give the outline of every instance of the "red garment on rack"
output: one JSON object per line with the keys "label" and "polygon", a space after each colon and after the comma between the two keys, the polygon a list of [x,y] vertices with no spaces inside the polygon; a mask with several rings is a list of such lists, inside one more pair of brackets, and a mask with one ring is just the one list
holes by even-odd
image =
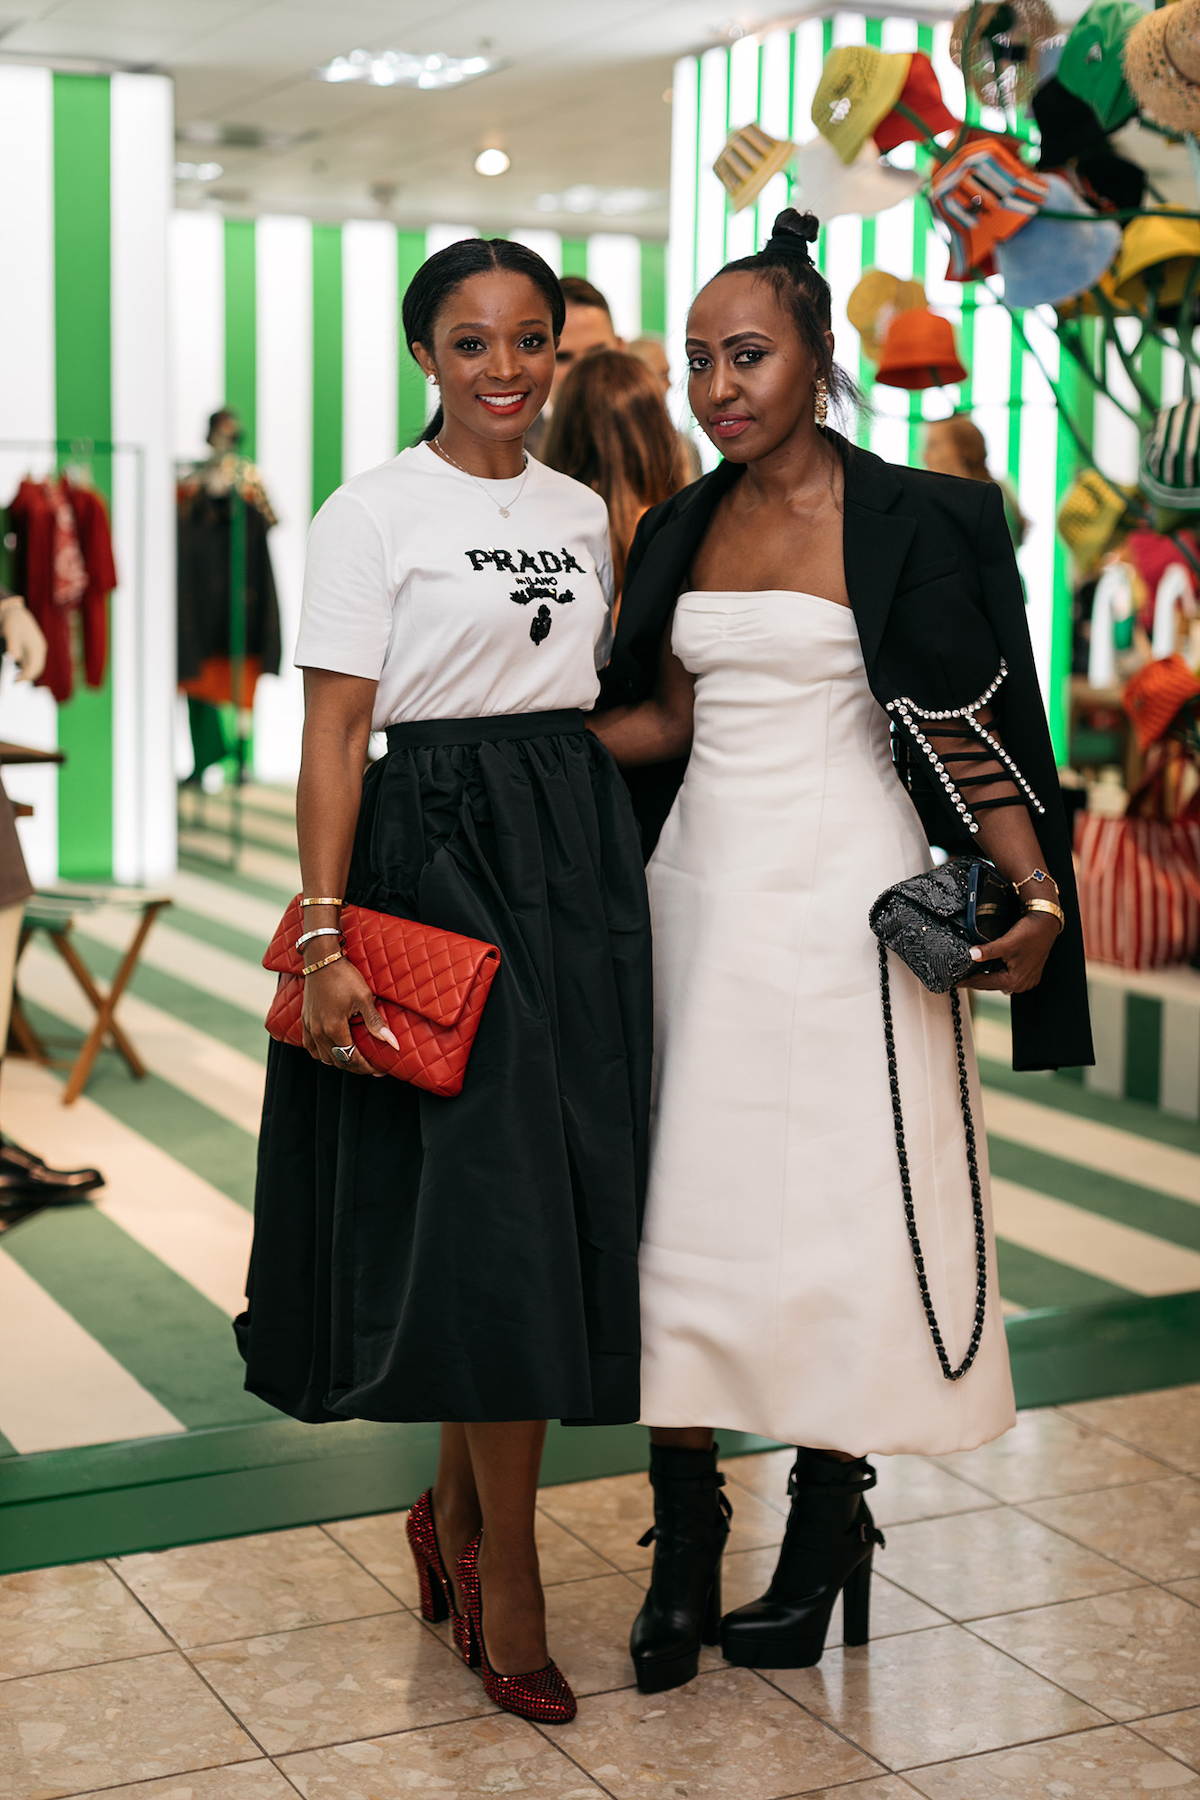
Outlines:
{"label": "red garment on rack", "polygon": [[55,602],[55,560],[61,541],[56,512],[56,496],[50,483],[23,480],[8,510],[9,523],[18,538],[13,566],[16,584],[47,639],[47,664],[37,684],[48,688],[60,704],[70,699],[74,689],[74,671],[71,646],[71,613],[81,611],[85,682],[93,688],[103,684],[107,660],[108,632],[108,596],[116,582],[108,517],[102,497],[93,490],[63,481],[87,574],[87,585],[77,605],[65,606]]}
{"label": "red garment on rack", "polygon": [[101,687],[105,676],[108,648],[108,598],[117,581],[107,509],[100,493],[93,489],[73,484],[64,478],[63,485],[75,515],[79,540],[87,572],[87,584],[82,601],[85,681],[89,687]]}

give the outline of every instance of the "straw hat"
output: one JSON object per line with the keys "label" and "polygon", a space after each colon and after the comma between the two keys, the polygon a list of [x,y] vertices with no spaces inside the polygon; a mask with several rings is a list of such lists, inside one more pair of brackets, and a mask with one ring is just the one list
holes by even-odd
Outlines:
{"label": "straw hat", "polygon": [[1005,282],[1005,304],[1020,308],[1063,302],[1092,288],[1118,257],[1122,243],[1120,225],[1097,217],[1062,176],[1052,174],[1046,177],[1050,192],[1044,205],[1050,211],[1071,213],[1088,224],[1037,217],[1013,237],[997,246],[996,261]]}
{"label": "straw hat", "polygon": [[949,320],[923,307],[897,313],[888,327],[884,343],[882,359],[875,378],[880,383],[912,391],[959,383],[967,379],[967,372],[958,357],[953,327]]}
{"label": "straw hat", "polygon": [[891,112],[901,93],[909,73],[911,54],[886,54],[873,47],[862,45],[833,48],[825,59],[811,109],[812,122],[837,151],[843,162],[851,165],[878,124]]}
{"label": "straw hat", "polygon": [[848,299],[846,310],[849,323],[859,332],[863,352],[872,363],[879,364],[883,354],[884,341],[891,323],[899,313],[928,306],[923,284],[915,280],[903,280],[880,268],[867,269]]}
{"label": "straw hat", "polygon": [[1057,517],[1057,528],[1070,553],[1077,579],[1082,579],[1097,564],[1108,549],[1127,511],[1128,497],[1123,491],[1105,479],[1097,470],[1089,469],[1080,474],[1062,502]]}
{"label": "straw hat", "polygon": [[987,107],[1026,106],[1036,88],[1038,57],[1042,44],[1060,34],[1059,24],[1046,0],[1002,0],[997,4],[964,7],[951,28],[950,57],[962,71],[967,88]]}
{"label": "straw hat", "polygon": [[1124,81],[1122,54],[1131,30],[1146,16],[1135,0],[1095,0],[1070,33],[1057,67],[1056,77],[1063,88],[1088,104],[1104,132],[1112,132],[1137,113],[1137,104]]}
{"label": "straw hat", "polygon": [[951,237],[948,279],[968,280],[973,272],[985,268],[995,246],[1024,228],[1044,204],[1049,190],[1046,179],[1028,168],[1007,144],[993,137],[964,146],[933,174],[929,190],[930,207],[949,229]]}
{"label": "straw hat", "polygon": [[770,179],[784,168],[796,152],[796,145],[789,140],[774,140],[756,122],[732,133],[712,167],[730,195],[735,213],[754,201]]}
{"label": "straw hat", "polygon": [[1178,308],[1200,251],[1200,221],[1178,216],[1170,209],[1130,220],[1125,229],[1120,256],[1114,272],[1117,298],[1137,308],[1146,302],[1149,285],[1145,276],[1152,269],[1157,271],[1158,316],[1165,319],[1168,309]]}
{"label": "straw hat", "polygon": [[1125,78],[1142,112],[1163,127],[1181,133],[1200,131],[1200,0],[1177,0],[1175,4],[1147,14],[1136,24],[1126,40],[1124,56]]}
{"label": "straw hat", "polygon": [[819,134],[799,150],[796,159],[796,175],[804,206],[823,221],[847,214],[869,219],[912,197],[922,185],[922,176],[915,171],[896,169],[880,161],[869,140],[848,167],[831,144]]}
{"label": "straw hat", "polygon": [[[946,131],[958,131],[961,123],[945,105],[936,73],[928,56],[918,50],[912,54],[909,72],[896,103],[914,113],[926,125],[926,135],[933,136]],[[885,153],[908,141],[923,142],[924,138],[918,126],[894,108],[875,128],[872,134],[878,149]]]}

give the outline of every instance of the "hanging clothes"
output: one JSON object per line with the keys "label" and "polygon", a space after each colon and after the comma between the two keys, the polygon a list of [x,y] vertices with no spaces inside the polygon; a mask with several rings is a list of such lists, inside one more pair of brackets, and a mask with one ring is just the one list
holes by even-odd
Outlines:
{"label": "hanging clothes", "polygon": [[37,685],[47,687],[60,704],[70,699],[79,676],[93,689],[103,684],[107,664],[109,595],[117,583],[107,509],[98,491],[68,480],[42,481],[24,479],[8,509],[8,527],[15,539],[12,551],[12,579],[47,639],[47,661]]}
{"label": "hanging clothes", "polygon": [[84,671],[85,683],[94,689],[102,685],[107,664],[109,629],[108,597],[117,582],[108,512],[102,495],[90,486],[64,477],[61,485],[68,496],[75,520],[86,573],[86,584],[81,600]]}
{"label": "hanging clothes", "polygon": [[178,484],[178,669],[180,685],[192,698],[216,705],[232,701],[231,612],[231,497],[235,490],[245,505],[245,568],[242,706],[250,707],[259,673],[278,674],[281,650],[279,613],[267,534],[276,519],[256,466],[228,451],[201,464]]}

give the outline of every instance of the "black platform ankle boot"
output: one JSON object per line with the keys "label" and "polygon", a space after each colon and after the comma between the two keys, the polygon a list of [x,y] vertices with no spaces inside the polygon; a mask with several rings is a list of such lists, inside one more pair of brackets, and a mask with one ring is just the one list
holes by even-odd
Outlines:
{"label": "black platform ankle boot", "polygon": [[718,1448],[702,1451],[651,1445],[650,1479],[654,1492],[654,1526],[639,1541],[644,1546],[653,1541],[655,1548],[650,1590],[631,1631],[630,1648],[640,1692],[650,1694],[679,1686],[697,1676],[701,1645],[719,1643],[721,1606],[720,1570],[732,1509],[722,1491],[726,1479],[717,1469]]}
{"label": "black platform ankle boot", "polygon": [[876,1484],[876,1473],[864,1459],[844,1463],[814,1450],[800,1449],[787,1486],[792,1500],[786,1532],[771,1585],[764,1596],[728,1614],[721,1623],[722,1654],[733,1664],[755,1668],[798,1668],[814,1666],[821,1658],[834,1603],[840,1591],[843,1595],[844,1641],[850,1647],[868,1642],[870,1582],[874,1546],[885,1544],[862,1495]]}

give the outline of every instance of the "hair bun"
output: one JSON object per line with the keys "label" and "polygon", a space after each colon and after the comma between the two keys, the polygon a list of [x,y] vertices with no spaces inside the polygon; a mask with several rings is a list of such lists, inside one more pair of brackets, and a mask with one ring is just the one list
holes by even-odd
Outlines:
{"label": "hair bun", "polygon": [[794,207],[789,207],[780,212],[775,219],[771,235],[773,239],[798,238],[807,244],[817,241],[820,229],[820,222],[812,212],[799,213]]}

